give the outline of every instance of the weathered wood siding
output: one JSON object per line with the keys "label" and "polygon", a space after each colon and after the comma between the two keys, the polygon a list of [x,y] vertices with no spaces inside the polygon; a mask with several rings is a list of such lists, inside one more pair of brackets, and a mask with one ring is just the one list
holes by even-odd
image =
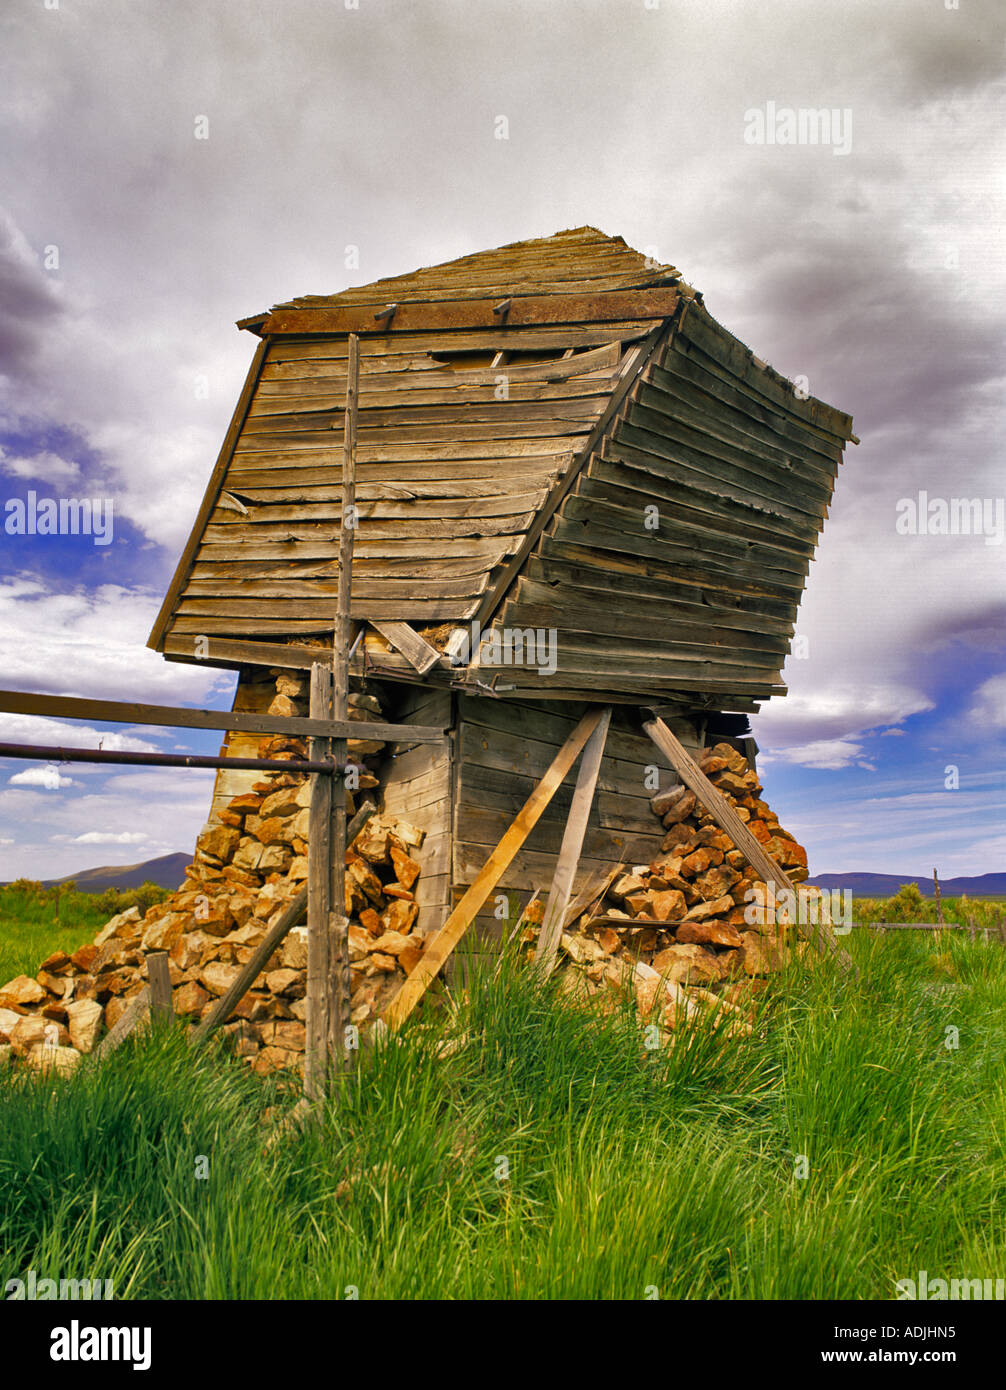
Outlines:
{"label": "weathered wood siding", "polygon": [[[493,570],[517,549],[533,517],[601,415],[615,383],[623,351],[652,325],[612,324],[361,337],[356,499],[358,509],[351,610],[354,617],[427,623],[464,620],[475,612]],[[331,631],[336,590],[347,338],[319,335],[271,342],[189,571],[173,601],[165,636],[295,637]],[[490,365],[500,351],[511,357],[505,368]]]}
{"label": "weathered wood siding", "polygon": [[[449,912],[450,894],[450,847],[453,817],[453,788],[451,749],[429,744],[415,747],[387,760],[381,770],[383,811],[410,822],[426,832],[423,845],[412,852],[422,867],[416,886],[416,899],[420,906],[419,929],[426,933],[441,926]],[[452,696],[449,692],[418,686],[405,690],[385,712],[396,723],[429,724],[449,727],[452,721]]]}
{"label": "weathered wood siding", "polygon": [[[458,697],[454,773],[456,787],[454,811],[453,886],[455,900],[475,877],[584,711],[585,704],[501,701],[484,698]],[[663,832],[648,803],[658,787],[646,785],[647,770],[658,766],[660,790],[676,782],[631,714],[615,709],[573,892],[583,886],[588,876],[614,867],[621,861],[631,864],[649,861],[659,849]],[[501,882],[498,892],[511,894],[523,904],[536,888],[546,897],[553,874],[575,782],[575,765]],[[502,926],[490,909],[475,922],[477,936],[498,938]],[[698,746],[694,728],[684,720],[674,720],[675,733],[691,748]]]}
{"label": "weathered wood siding", "polygon": [[497,617],[499,627],[557,629],[559,670],[551,676],[484,663],[484,679],[515,680],[521,692],[556,685],[586,690],[715,695],[723,708],[743,708],[782,689],[780,673],[791,642],[800,597],[829,504],[850,420],[815,400],[800,400],[786,382],[753,360],[749,351],[694,302],[627,398],[529,558]]}

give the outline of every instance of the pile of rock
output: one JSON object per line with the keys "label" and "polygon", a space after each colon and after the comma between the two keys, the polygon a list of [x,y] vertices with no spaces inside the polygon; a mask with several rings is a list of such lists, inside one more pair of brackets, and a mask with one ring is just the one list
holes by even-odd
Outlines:
{"label": "pile of rock", "polygon": [[[232,800],[200,835],[182,888],[142,916],[136,907],[113,918],[91,943],[70,954],[58,950],[43,962],[35,977],[21,976],[0,987],[0,1048],[31,1066],[70,1068],[120,1019],[131,998],[147,985],[146,956],[152,952],[168,953],[174,1013],[196,1023],[213,1007],[306,880],[310,784],[302,774],[272,773]],[[352,1022],[365,1028],[393,996],[420,959],[423,944],[414,892],[421,868],[410,852],[422,844],[423,832],[404,822],[375,815],[364,825],[347,851],[346,900],[349,928]],[[301,1063],[305,1045],[307,934],[304,926],[292,928],[221,1031],[234,1036],[237,1049],[259,1074]],[[270,713],[304,714],[302,681],[295,675],[280,672]],[[382,742],[349,739],[349,758],[359,760],[358,789],[378,785],[366,761],[383,751]],[[259,743],[260,757],[283,760],[306,756],[303,740],[273,736]],[[351,718],[382,722],[380,707],[372,695],[351,694]],[[353,792],[347,792],[347,815],[356,810]]]}
{"label": "pile of rock", "polygon": [[[601,907],[560,940],[568,962],[567,985],[592,997],[631,981],[641,1011],[648,1016],[664,990],[663,1021],[671,1027],[698,1004],[729,1004],[752,989],[763,988],[768,976],[785,966],[793,949],[802,954],[805,943],[795,940],[793,924],[773,922],[771,912],[762,921],[752,894],[762,880],[690,790],[681,784],[652,798],[651,805],[666,831],[659,855],[647,865],[633,866],[612,884]],[[795,883],[808,877],[806,853],[784,829],[761,795],[762,787],[743,755],[728,743],[718,743],[698,756],[699,765],[760,843]]]}
{"label": "pile of rock", "polygon": [[[146,957],[154,951],[168,954],[174,1013],[195,1024],[213,1008],[306,880],[310,784],[302,774],[273,773],[231,799],[200,835],[182,888],[142,916],[136,907],[113,918],[92,942],[69,955],[58,950],[43,962],[35,977],[21,976],[0,987],[0,1053],[35,1067],[71,1068],[112,1028],[147,981]],[[730,1027],[747,1027],[737,1002],[804,947],[784,924],[748,921],[748,898],[758,876],[689,790],[680,785],[653,798],[651,806],[666,830],[660,853],[650,864],[632,867],[609,886],[606,902],[561,937],[560,978],[564,987],[600,1001],[631,986],[641,1013],[670,1029],[699,1009],[714,1007],[737,1013]],[[382,1012],[422,957],[425,931],[419,923],[415,890],[421,867],[411,853],[422,843],[423,832],[398,819],[372,816],[346,851],[346,912],[350,919],[351,1021],[363,1030]],[[305,1047],[307,932],[303,925],[291,930],[221,1029],[258,1074],[301,1064]],[[763,801],[757,776],[737,750],[724,742],[702,752],[700,766],[793,881],[807,879],[806,856]],[[270,713],[304,714],[304,681],[295,674],[279,672]],[[350,757],[359,760],[359,790],[378,785],[368,761],[383,750],[380,742],[349,740]],[[284,760],[307,755],[303,739],[273,736],[259,743],[260,756]],[[352,694],[352,717],[380,723],[382,715],[375,696]],[[523,936],[530,946],[538,933],[530,919]],[[354,794],[347,791],[347,814],[356,810]]]}

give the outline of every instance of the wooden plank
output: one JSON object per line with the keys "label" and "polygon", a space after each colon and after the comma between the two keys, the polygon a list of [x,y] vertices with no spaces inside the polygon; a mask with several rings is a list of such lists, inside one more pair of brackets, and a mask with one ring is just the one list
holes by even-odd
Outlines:
{"label": "wooden plank", "polygon": [[[210,580],[189,580],[182,603],[188,602],[188,596],[232,598],[249,597],[288,600],[300,598],[335,601],[337,583],[327,578],[312,580],[280,580],[260,581],[235,577]],[[425,585],[423,591],[427,597],[440,599],[476,597],[484,589],[487,578],[485,571],[457,579],[443,580]],[[366,597],[410,599],[415,592],[417,583],[408,584],[389,576],[382,579],[358,581],[354,571],[354,596],[359,602]]]}
{"label": "wooden plank", "polygon": [[[356,531],[356,447],[359,406],[359,338],[354,334],[349,335],[344,428],[338,588],[332,657],[333,718],[342,722],[349,717],[349,654],[353,639],[351,616],[351,595],[354,542]],[[330,836],[330,903],[328,925],[328,1056],[335,1066],[345,1069],[353,1055],[349,1040],[351,983],[348,938],[349,921],[345,908],[345,860],[347,840],[346,798],[333,787]],[[338,764],[346,761],[347,742],[337,737],[330,742],[331,755]]]}
{"label": "wooden plank", "polygon": [[646,500],[643,504],[664,502],[674,519],[702,527],[710,527],[729,535],[760,542],[771,547],[809,556],[813,555],[819,530],[813,523],[795,524],[779,513],[774,513],[761,503],[753,505],[731,499],[713,487],[697,488],[658,476],[655,469],[648,471],[594,456],[579,487],[583,496],[593,492],[604,500],[627,503],[635,492]]}
{"label": "wooden plank", "polygon": [[[745,824],[662,720],[655,718],[643,722],[644,729],[681,778],[767,885],[774,885],[796,895],[796,887],[783,870],[756,839]],[[822,953],[834,955],[844,969],[851,969],[852,963],[846,952],[840,948],[828,925],[819,924],[798,924],[798,931]]]}
{"label": "wooden plank", "polygon": [[716,619],[723,610],[733,609],[743,613],[750,612],[779,620],[783,626],[768,630],[792,630],[797,609],[792,596],[779,597],[761,592],[757,585],[738,579],[732,583],[725,573],[698,570],[691,565],[677,565],[669,572],[666,565],[641,555],[576,540],[576,532],[569,529],[570,540],[560,539],[558,523],[554,532],[542,543],[540,559],[546,564],[575,565],[582,571],[597,571],[603,582],[609,575],[626,577],[621,581],[621,589],[631,591],[631,586],[638,582],[657,597],[669,592],[667,586],[673,583],[677,588],[677,596],[687,600],[687,591],[691,591],[691,602],[710,605],[709,616]]}
{"label": "wooden plank", "polygon": [[600,718],[583,751],[569,815],[544,914],[535,961],[545,979],[551,973],[572,892],[574,877],[579,863],[612,714],[609,706],[602,710]]}
{"label": "wooden plank", "polygon": [[689,383],[655,364],[651,385],[655,394],[661,398],[662,407],[679,420],[705,432],[729,446],[751,451],[756,457],[777,461],[781,467],[794,466],[801,477],[829,485],[837,473],[842,451],[836,447],[836,458],[827,458],[800,442],[781,435],[770,426],[757,422],[714,396],[703,396]]}
{"label": "wooden plank", "polygon": [[784,658],[791,646],[786,636],[745,631],[740,625],[722,630],[711,612],[704,621],[683,617],[672,608],[657,602],[639,601],[626,611],[615,607],[614,594],[608,607],[600,607],[591,601],[591,592],[570,586],[558,591],[529,579],[520,578],[517,589],[504,608],[501,622],[511,628],[541,628],[625,638],[640,638],[683,647],[684,653],[696,655],[704,648],[713,653],[725,652],[732,661],[749,658],[767,665],[766,652]]}
{"label": "wooden plank", "polygon": [[[411,395],[386,407],[368,406],[361,411],[359,427],[364,435],[375,431],[394,430],[398,436],[409,435],[418,427],[454,427],[462,429],[483,424],[492,425],[504,436],[515,426],[544,424],[552,433],[554,424],[562,425],[561,433],[582,426],[582,422],[591,420],[600,412],[606,391],[589,396],[577,396],[555,401],[541,400],[497,399],[483,392],[473,402],[424,404],[414,401]],[[315,410],[291,414],[277,413],[248,417],[242,435],[244,444],[247,448],[260,436],[304,435],[329,429],[339,432],[339,422],[333,410]]]}
{"label": "wooden plank", "polygon": [[[439,367],[444,364],[436,356],[458,351],[494,353],[501,350],[542,351],[554,349],[561,354],[565,349],[601,346],[614,342],[626,343],[644,337],[653,327],[652,320],[624,320],[591,325],[513,328],[496,325],[482,329],[466,329],[435,333],[409,332],[396,335],[369,335],[361,340],[361,361],[365,370],[368,362],[400,358]],[[328,372],[329,362],[347,358],[347,337],[341,334],[325,335],[312,334],[298,338],[285,336],[273,339],[267,362],[275,369],[288,366],[296,372],[316,365]]]}
{"label": "wooden plank", "polygon": [[[487,853],[498,841],[527,797],[514,796],[508,800],[498,793],[486,793],[481,805],[475,802],[472,787],[467,783],[463,788],[455,823],[455,834],[465,853],[476,856]],[[608,826],[599,826],[595,810],[591,810],[581,846],[581,858],[593,860],[609,860],[620,855],[627,840],[638,841],[642,836],[653,844],[655,855],[663,838],[662,826],[650,811],[648,822],[627,813],[625,820]],[[544,882],[551,882],[567,826],[572,802],[572,788],[563,787],[563,807],[556,809],[559,796],[539,821],[526,843],[526,852],[541,855],[549,864]],[[637,798],[618,798],[629,807],[642,805]]]}
{"label": "wooden plank", "polygon": [[[440,517],[392,518],[386,522],[361,515],[359,522],[360,538],[363,543],[373,539],[395,540],[406,535],[438,541],[455,537],[476,536],[519,535],[526,527],[533,510],[526,506],[523,512],[507,512],[500,515],[481,515],[444,518]],[[267,517],[254,523],[243,518],[221,522],[211,521],[205,529],[204,540],[207,547],[233,546],[237,549],[243,545],[260,546],[271,541],[282,544],[292,540],[331,542],[330,527],[314,520],[310,508],[298,508],[302,513],[301,519],[285,522],[272,522]]]}
{"label": "wooden plank", "polygon": [[647,532],[640,525],[637,531],[626,529],[619,510],[573,497],[555,524],[548,539],[636,556],[663,563],[677,576],[683,575],[695,582],[736,594],[748,593],[798,605],[805,581],[804,575],[789,571],[769,570],[755,561],[745,562],[717,554],[706,554],[680,537],[677,541],[665,540],[658,534]]}
{"label": "wooden plank", "polygon": [[656,479],[654,486],[666,485],[669,490],[688,488],[688,496],[720,499],[722,506],[741,510],[742,515],[756,515],[763,526],[788,524],[790,533],[813,539],[820,533],[824,511],[773,485],[766,486],[763,479],[745,475],[739,469],[729,470],[717,460],[660,436],[623,424],[615,436],[605,437],[597,457],[604,462],[641,472]]}
{"label": "wooden plank", "polygon": [[638,698],[620,702],[639,705],[659,692],[662,697],[680,699],[682,704],[695,708],[752,711],[752,703],[787,693],[786,684],[765,680],[754,680],[722,674],[715,676],[708,674],[710,667],[698,668],[692,663],[668,667],[657,676],[647,669],[633,673],[620,671],[615,653],[610,653],[601,667],[596,664],[596,654],[584,654],[563,665],[560,673],[563,684],[557,688],[551,684],[557,677],[538,677],[534,671],[521,673],[521,683],[510,684],[515,669],[503,666],[484,673],[495,682],[491,689],[506,691],[504,699],[549,698],[555,689],[565,689],[564,699],[581,698],[589,691],[599,704],[616,703],[620,692],[633,692]]}
{"label": "wooden plank", "polygon": [[[28,692],[0,691],[0,711],[25,714],[159,727],[187,727],[205,729],[235,730],[254,733],[325,737],[347,737],[376,740],[420,742],[430,744],[444,744],[445,729],[418,725],[399,726],[368,721],[319,721],[308,718],[229,711],[219,711],[41,695]],[[270,659],[269,665],[283,664]]]}
{"label": "wooden plank", "polygon": [[[596,323],[620,319],[663,319],[674,313],[681,299],[677,291],[672,289],[650,289],[633,291],[612,290],[592,295],[537,295],[514,297],[507,318],[508,328],[542,324]],[[353,333],[387,335],[387,321],[376,321],[371,307],[281,309],[269,314],[260,330],[263,335],[332,334]],[[491,327],[497,320],[493,312],[499,300],[488,298],[461,301],[400,303],[391,322],[392,330],[417,331]]]}
{"label": "wooden plank", "polygon": [[753,353],[718,323],[703,306],[698,305],[690,318],[685,336],[715,360],[723,364],[743,382],[784,407],[795,416],[829,432],[841,440],[851,437],[852,418],[814,397],[802,399],[795,395],[791,382],[764,366],[757,366]]}
{"label": "wooden plank", "polygon": [[419,674],[424,674],[441,661],[441,653],[419,636],[407,622],[378,622],[372,619],[370,624],[402,653]]}
{"label": "wooden plank", "polygon": [[168,658],[228,667],[247,665],[272,666],[284,668],[309,670],[326,653],[317,646],[235,640],[212,637],[205,640],[169,633],[164,642],[164,653]]}
{"label": "wooden plank", "polygon": [[[245,610],[240,614],[230,614],[225,610],[214,615],[180,613],[170,626],[173,634],[198,634],[256,638],[269,636],[331,634],[334,620],[330,609],[319,611],[306,600],[304,608],[317,614],[314,618],[294,619],[286,617],[253,616]],[[473,613],[477,599],[468,601],[459,599],[424,601],[397,600],[386,603],[376,600],[362,601],[352,609],[353,617],[402,618],[405,612],[412,621],[430,623],[463,621]],[[415,669],[405,662],[413,674]]]}
{"label": "wooden plank", "polygon": [[[332,911],[331,837],[333,793],[332,778],[315,775],[312,780],[309,816],[308,851],[308,930],[304,1086],[306,1098],[315,1102],[326,1094],[329,1067],[330,1007],[329,983],[330,953],[329,917]],[[323,719],[329,715],[331,706],[331,668],[316,662],[311,668],[310,711],[313,717]],[[313,740],[311,746],[312,757],[324,757],[329,751],[328,740]]]}
{"label": "wooden plank", "polygon": [[622,492],[622,503],[601,497],[603,486],[582,478],[577,494],[567,499],[562,511],[562,521],[589,521],[596,527],[620,533],[631,541],[634,551],[639,541],[656,545],[675,545],[688,557],[753,579],[764,573],[775,584],[802,588],[813,554],[799,554],[775,544],[724,534],[710,517],[704,517],[702,524],[678,519],[665,508],[659,516],[657,526],[650,530],[644,525],[644,503],[634,506],[625,505],[631,496]]}
{"label": "wooden plank", "polygon": [[411,975],[385,1011],[383,1018],[389,1027],[399,1027],[411,1013],[523,844],[599,723],[602,713],[595,711],[585,715],[558,753],[533,793],[484,865],[479,875],[442,927],[427,943],[422,957]]}
{"label": "wooden plank", "polygon": [[[323,593],[328,591],[324,586],[335,582],[335,562],[328,558],[299,561],[279,558],[271,564],[251,561],[233,560],[215,563],[203,562],[194,567],[192,583],[237,580],[247,583],[321,581]],[[444,560],[423,559],[419,557],[378,557],[354,555],[353,590],[357,597],[368,597],[368,590],[381,583],[401,584],[414,577],[437,580],[444,570]],[[479,583],[485,572],[484,557],[452,557],[450,567],[451,580],[441,581],[445,585],[456,583]]]}
{"label": "wooden plank", "polygon": [[799,421],[785,408],[759,402],[751,393],[741,390],[722,375],[717,375],[702,363],[703,354],[683,339],[678,339],[661,361],[662,371],[689,383],[700,394],[699,399],[710,398],[769,428],[777,438],[789,439],[802,448],[808,448],[830,462],[840,462],[843,454],[841,443],[832,443],[821,433]]}
{"label": "wooden plank", "polygon": [[292,928],[303,918],[308,906],[308,890],[305,886],[279,916],[243,967],[233,983],[208,1014],[203,1017],[191,1035],[192,1044],[200,1045],[220,1026],[226,1022]]}
{"label": "wooden plank", "polygon": [[[495,496],[482,492],[472,496],[417,498],[400,489],[397,500],[360,502],[356,513],[360,525],[404,520],[421,533],[426,528],[414,526],[415,522],[522,515],[539,504],[545,493],[544,487],[522,492],[500,492],[497,480]],[[343,510],[341,503],[330,497],[293,501],[279,493],[257,503],[238,488],[232,494],[248,503],[243,514],[222,508],[212,514],[211,525],[218,527],[236,527],[250,535],[260,534],[254,529],[266,523],[291,522],[295,523],[342,522]]]}
{"label": "wooden plank", "polygon": [[99,1044],[94,1055],[98,1061],[102,1061],[120,1046],[139,1024],[150,1015],[150,988],[146,986],[130,1000],[125,1010],[116,1023]]}
{"label": "wooden plank", "polygon": [[[485,405],[491,409],[494,403],[539,402],[535,415],[549,413],[540,403],[559,401],[586,401],[607,394],[614,382],[612,372],[585,372],[559,380],[510,380],[502,364],[493,376],[466,386],[456,379],[461,373],[446,373],[434,380],[427,374],[404,385],[386,383],[386,378],[371,378],[362,405],[368,420],[379,421],[383,416],[372,412],[395,411],[395,418],[409,418],[414,411],[422,411],[424,418],[452,418],[427,413],[439,407],[451,408],[463,405]],[[334,411],[341,388],[335,384],[324,390],[319,389],[322,383],[314,382],[315,389],[306,394],[292,389],[298,383],[282,383],[284,389],[257,395],[249,413],[249,421],[256,421],[256,428],[281,417],[311,416],[315,413]],[[485,378],[488,374],[483,371],[469,375]]]}
{"label": "wooden plank", "polygon": [[[360,476],[370,481],[394,481],[400,477],[464,476],[457,471],[463,463],[470,468],[473,460],[486,469],[503,458],[515,461],[507,466],[517,475],[543,460],[571,457],[576,440],[550,436],[500,438],[498,433],[487,437],[426,442],[393,438],[368,445],[358,439],[357,459]],[[323,482],[337,480],[341,459],[331,439],[323,447],[285,445],[273,453],[256,442],[256,447],[236,450],[229,477],[238,481],[251,472],[257,477],[265,470],[283,472],[312,470],[316,475],[312,481]]]}
{"label": "wooden plank", "polygon": [[[333,561],[337,553],[335,541],[318,527],[316,538],[297,541],[274,539],[261,542],[232,543],[200,546],[200,559],[208,561],[247,562],[264,560],[276,564],[286,559],[296,562],[314,560]],[[411,559],[428,561],[438,556],[443,564],[443,538],[404,539],[399,535],[390,538],[372,539],[366,536],[356,542],[355,552],[364,560],[404,561]],[[517,535],[502,534],[493,536],[458,536],[452,539],[449,551],[451,557],[485,559],[490,566],[512,551],[521,538]]]}
{"label": "wooden plank", "polygon": [[[207,631],[257,631],[320,632],[331,631],[333,624],[333,601],[322,593],[312,598],[293,599],[271,598],[247,599],[241,596],[228,595],[216,600],[204,599],[183,600],[179,605],[174,630],[181,632],[203,628]],[[356,617],[375,607],[374,623],[378,622],[390,607],[403,621],[407,613],[413,621],[458,621],[477,603],[478,594],[466,598],[458,597],[433,599],[361,600],[352,606]]]}
{"label": "wooden plank", "polygon": [[[556,854],[523,849],[514,858],[499,881],[499,891],[531,891],[550,881],[555,869]],[[581,856],[580,869],[585,874],[607,873],[616,861],[649,862],[655,855],[648,842],[645,855],[636,855],[637,836],[627,835],[623,837],[613,836],[610,848],[602,857]],[[463,842],[455,845],[454,884],[461,887],[475,883],[485,862],[487,847],[469,845]]]}
{"label": "wooden plank", "polygon": [[610,557],[601,553],[596,566],[544,556],[530,557],[525,574],[526,580],[549,587],[555,595],[566,588],[580,601],[600,602],[600,595],[610,596],[612,603],[620,608],[636,607],[636,603],[659,607],[670,621],[695,624],[705,622],[718,629],[738,629],[745,634],[771,635],[786,643],[793,636],[792,620],[744,608],[741,599],[733,599],[725,592],[678,583],[666,577],[659,567],[643,564],[639,573],[626,573],[621,569],[604,568],[602,563]]}
{"label": "wooden plank", "polygon": [[[490,413],[486,419],[404,424],[392,422],[376,427],[361,421],[359,440],[361,449],[376,450],[423,444],[461,445],[505,439],[535,441],[529,452],[542,452],[542,445],[589,433],[597,412],[596,408],[579,416],[570,410],[537,418],[506,419],[505,429]],[[242,435],[242,456],[248,458],[259,454],[278,455],[341,446],[341,431],[320,426],[312,429],[271,430]]]}
{"label": "wooden plank", "polygon": [[[465,515],[465,507],[490,506],[499,514],[505,500],[525,494],[531,502],[542,490],[537,475],[521,490],[509,472],[504,479],[495,468],[492,476],[437,479],[404,483],[367,483],[357,488],[357,506],[372,503],[380,505],[368,506],[365,514],[376,519],[388,519],[393,516],[432,515],[435,504],[452,509],[444,514]],[[287,517],[276,518],[275,509],[296,502],[305,502],[333,508],[333,517],[341,520],[341,506],[332,499],[332,480],[322,485],[303,485],[299,475],[307,470],[289,470],[282,486],[261,487],[246,485],[232,485],[230,492],[248,506],[253,519],[257,511],[268,507],[272,519],[291,519]],[[552,469],[539,473],[542,480],[555,476],[558,470]],[[510,511],[521,511],[527,504],[511,502]],[[475,465],[470,463],[468,473],[475,472]]]}
{"label": "wooden plank", "polygon": [[754,493],[801,510],[819,522],[826,513],[831,493],[816,486],[805,487],[801,478],[769,465],[742,451],[720,445],[709,435],[677,422],[664,412],[639,403],[634,403],[618,433],[619,440],[687,464],[716,478],[745,487]]}
{"label": "wooden plank", "polygon": [[168,953],[163,950],[146,954],[146,967],[150,990],[150,1009],[152,1021],[163,1025],[171,1021],[173,1014],[169,959]]}
{"label": "wooden plank", "polygon": [[253,398],[255,387],[269,346],[264,341],[259,346],[254,355],[191,532],[153,626],[147,645],[156,650],[161,650],[167,626],[192,564],[201,539],[201,533],[215,505]]}
{"label": "wooden plank", "polygon": [[796,416],[790,410],[788,401],[792,398],[788,383],[778,400],[739,377],[727,365],[711,356],[695,342],[682,335],[676,341],[674,348],[675,359],[682,358],[703,372],[705,379],[713,379],[720,387],[737,394],[740,401],[745,402],[758,419],[758,412],[773,411],[783,413],[793,426],[804,432],[820,451],[828,453],[835,448],[843,449],[851,435],[838,434],[816,425],[805,416]]}
{"label": "wooden plank", "polygon": [[[501,372],[499,368],[448,369],[428,356],[413,356],[406,358],[397,356],[384,358],[361,357],[361,372],[365,378],[361,389],[369,401],[373,391],[426,391],[436,387],[462,388],[496,386]],[[600,375],[617,366],[621,355],[621,342],[614,341],[595,348],[575,352],[573,357],[523,363],[506,362],[504,374],[510,382],[539,384],[569,382],[579,377]],[[345,390],[346,374],[340,363],[301,377],[291,365],[272,365],[271,360],[263,367],[255,400],[284,399],[302,394],[306,397],[330,395],[334,389]]]}
{"label": "wooden plank", "polygon": [[[656,691],[692,690],[698,692],[735,692],[761,698],[768,693],[783,693],[785,689],[778,672],[767,668],[757,677],[747,667],[732,666],[721,660],[681,660],[673,658],[657,661],[652,647],[644,651],[616,646],[570,649],[567,641],[555,673],[541,675],[527,667],[522,673],[520,689],[528,696],[547,688],[554,679],[568,686],[583,684],[585,690],[605,690],[609,681],[615,690],[628,687],[647,690],[651,695]],[[515,668],[503,665],[479,667],[483,679],[508,689]]]}
{"label": "wooden plank", "polygon": [[[496,731],[486,734],[468,721],[460,724],[459,751],[464,777],[470,767],[482,767],[519,775],[537,777],[545,771],[554,755],[557,741],[529,735]],[[635,784],[642,790],[644,786],[645,764],[613,758],[610,754],[604,758],[599,776],[599,785],[603,791],[619,794]]]}

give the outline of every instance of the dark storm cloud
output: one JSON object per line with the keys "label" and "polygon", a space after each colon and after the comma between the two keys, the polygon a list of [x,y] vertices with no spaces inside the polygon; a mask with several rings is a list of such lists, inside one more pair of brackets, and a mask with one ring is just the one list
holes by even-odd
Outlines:
{"label": "dark storm cloud", "polygon": [[19,377],[31,369],[46,338],[54,329],[64,308],[56,285],[49,278],[8,215],[0,208],[0,342],[0,375]]}
{"label": "dark storm cloud", "polygon": [[[966,538],[897,537],[894,504],[920,489],[983,497],[994,490],[1002,429],[998,359],[1006,292],[996,240],[1001,213],[992,178],[1002,157],[994,81],[1002,52],[995,5],[965,0],[955,12],[939,0],[846,0],[838,6],[795,0],[659,0],[363,0],[354,12],[338,0],[172,0],[61,0],[60,11],[7,6],[0,172],[22,240],[9,230],[3,246],[14,310],[1,347],[12,373],[24,370],[41,343],[49,355],[46,391],[18,381],[17,407],[77,427],[114,482],[117,512],[145,531],[160,556],[177,554],[187,534],[254,345],[232,322],[296,294],[325,293],[533,235],[590,223],[678,266],[722,323],[785,375],[807,374],[812,392],[853,415],[863,446],[849,449],[798,622],[812,655],[786,668],[792,699],[771,702],[763,742],[810,766],[840,767],[855,756],[858,730],[909,721],[934,700],[934,645],[964,639],[974,650],[975,701],[987,708],[1001,590],[1001,550]],[[851,110],[852,149],[758,148],[744,143],[745,109],[768,102]],[[68,311],[38,265],[38,248],[54,240],[68,248],[61,274]],[[11,609],[27,638],[33,625],[27,600]],[[207,114],[211,139],[194,141],[193,119]],[[196,373],[212,383],[206,400],[193,396]],[[508,140],[493,138],[498,115],[509,118]],[[359,248],[359,268],[345,265],[346,245]]]}

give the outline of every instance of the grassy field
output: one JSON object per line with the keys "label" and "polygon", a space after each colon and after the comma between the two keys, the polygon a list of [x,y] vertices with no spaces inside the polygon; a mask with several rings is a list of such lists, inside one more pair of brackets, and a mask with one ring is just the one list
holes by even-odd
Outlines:
{"label": "grassy field", "polygon": [[[221,1048],[193,1056],[175,1029],[127,1045],[99,1070],[87,1060],[72,1079],[55,1081],[0,1074],[0,1187],[2,1276],[112,1278],[118,1297],[191,1298],[668,1298],[892,1298],[899,1277],[1002,1277],[1006,1271],[1002,1177],[1006,1155],[1006,948],[951,932],[937,943],[925,933],[853,934],[846,939],[861,968],[859,981],[845,980],[826,965],[795,969],[762,995],[752,1038],[728,1038],[706,1021],[650,1052],[632,1015],[584,1013],[555,990],[541,991],[515,961],[459,1002],[457,1018],[407,1030],[400,1041],[363,1055],[355,1074],[315,1126],[266,1142],[297,1095],[288,1082],[257,1080]],[[437,1056],[437,1036],[448,1031],[462,1040],[451,1056]]]}
{"label": "grassy field", "polygon": [[[923,897],[916,884],[905,884],[889,899],[871,899],[857,896],[853,900],[853,919],[855,923],[880,922],[900,923],[937,921],[937,908],[934,899]],[[996,929],[1001,922],[1006,922],[1006,902],[1000,898],[969,898],[963,896],[942,898],[941,905],[943,921],[948,924],[971,925],[979,931]]]}
{"label": "grassy field", "polygon": [[22,879],[0,887],[0,984],[22,973],[34,975],[43,959],[57,949],[70,953],[91,940],[112,916],[136,904],[143,910],[168,896],[168,892],[153,884],[144,884],[140,889],[92,894],[76,891],[72,884],[46,889],[38,882]]}

